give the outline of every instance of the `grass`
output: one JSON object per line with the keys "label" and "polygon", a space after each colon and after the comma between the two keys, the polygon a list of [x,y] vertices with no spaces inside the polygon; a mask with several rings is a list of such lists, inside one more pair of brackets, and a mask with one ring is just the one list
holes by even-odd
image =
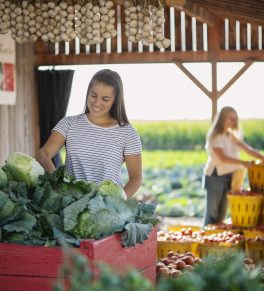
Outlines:
{"label": "grass", "polygon": [[172,150],[165,151],[161,150],[157,150],[155,151],[143,151],[142,156],[143,164],[143,168],[154,168],[167,169],[172,168],[176,166],[192,166],[204,164],[206,162],[206,158],[207,156],[205,151],[188,151],[178,150],[180,151]]}
{"label": "grass", "polygon": [[[207,159],[207,155],[206,151],[202,150],[191,151],[183,150],[157,150],[153,151],[143,151],[142,156],[142,161],[144,170],[145,169],[157,168],[162,169],[170,169],[176,166],[180,166],[187,167],[203,165],[205,164]],[[244,160],[253,160],[250,156],[243,152],[240,157]],[[64,148],[61,152],[62,160],[64,163],[65,159],[65,152]],[[264,154],[264,151],[261,152]]]}
{"label": "grass", "polygon": [[[198,151],[171,150],[167,151],[159,150],[154,151],[143,151],[142,156],[143,164],[143,168],[153,168],[168,169],[172,168],[176,166],[181,166],[186,167],[197,166],[205,164],[207,160],[207,155],[206,151],[196,150]],[[246,160],[253,160],[253,158],[243,152],[241,155],[241,159]],[[264,151],[261,152],[264,153]]]}
{"label": "grass", "polygon": [[[203,150],[205,142],[206,135],[210,125],[210,120],[176,120],[172,121],[137,121],[131,122],[140,135],[144,150]],[[241,124],[244,134],[245,140],[252,146],[259,149],[264,149],[264,138],[263,140],[264,132],[264,119],[248,119],[246,120],[241,120]]]}

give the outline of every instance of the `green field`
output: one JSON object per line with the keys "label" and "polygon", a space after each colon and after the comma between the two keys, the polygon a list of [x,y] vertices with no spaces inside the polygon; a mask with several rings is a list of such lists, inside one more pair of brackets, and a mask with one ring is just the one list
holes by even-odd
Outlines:
{"label": "green field", "polygon": [[[210,126],[210,120],[176,120],[174,121],[134,121],[132,123],[140,135],[144,150],[203,150],[207,132]],[[252,146],[259,149],[264,149],[264,119],[249,119],[247,120],[242,120],[241,125],[243,129],[245,140]]]}
{"label": "green field", "polygon": [[180,151],[174,150],[156,150],[154,151],[143,151],[142,156],[143,164],[143,168],[154,168],[167,169],[172,168],[176,166],[192,166],[204,164],[206,161],[206,156],[207,156],[205,151],[190,151],[178,150]]}
{"label": "green field", "polygon": [[[149,169],[153,168],[168,169],[172,168],[176,166],[187,167],[203,165],[205,164],[207,159],[207,155],[206,151],[198,150],[189,151],[179,150],[156,150],[154,151],[143,151],[142,156],[143,164],[143,168]],[[250,156],[245,153],[241,153],[241,159],[248,160],[253,160]],[[264,155],[264,151],[263,152]]]}

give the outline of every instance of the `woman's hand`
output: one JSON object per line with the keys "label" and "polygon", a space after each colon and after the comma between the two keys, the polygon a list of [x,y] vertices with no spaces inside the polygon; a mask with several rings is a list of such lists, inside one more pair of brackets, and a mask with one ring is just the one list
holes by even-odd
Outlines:
{"label": "woman's hand", "polygon": [[249,168],[253,165],[254,165],[255,161],[242,161],[242,165],[246,168],[248,169]]}

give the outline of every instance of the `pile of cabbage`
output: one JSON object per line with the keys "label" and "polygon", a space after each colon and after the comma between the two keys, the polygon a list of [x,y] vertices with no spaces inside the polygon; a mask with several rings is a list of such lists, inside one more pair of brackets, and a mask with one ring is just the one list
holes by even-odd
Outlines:
{"label": "pile of cabbage", "polygon": [[99,239],[117,232],[122,232],[121,240],[123,246],[129,247],[146,240],[153,227],[159,222],[155,214],[156,205],[151,203],[142,203],[132,199],[123,200],[123,190],[117,185],[110,181],[103,181],[99,184],[87,181],[79,181],[65,173],[65,167],[62,166],[52,173],[45,173],[41,165],[33,158],[23,153],[15,152],[8,157],[4,166],[0,168],[0,241],[34,245],[44,245],[49,246],[56,245],[61,238],[73,244],[79,245],[81,239],[90,238]]}

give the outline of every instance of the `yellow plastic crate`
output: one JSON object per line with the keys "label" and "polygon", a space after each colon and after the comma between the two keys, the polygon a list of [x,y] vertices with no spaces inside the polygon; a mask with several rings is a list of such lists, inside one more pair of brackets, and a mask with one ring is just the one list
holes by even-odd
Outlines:
{"label": "yellow plastic crate", "polygon": [[193,231],[200,231],[201,229],[201,227],[189,225],[168,225],[167,227],[168,231],[182,231],[184,229],[189,230],[187,229],[191,229]]}
{"label": "yellow plastic crate", "polygon": [[246,250],[246,255],[252,259],[253,259],[254,263],[264,263],[264,246],[263,242],[252,242],[246,241],[246,246],[245,244]]}
{"label": "yellow plastic crate", "polygon": [[202,258],[206,258],[210,256],[217,257],[221,257],[224,255],[228,254],[232,254],[235,252],[243,251],[244,244],[242,243],[244,242],[240,242],[236,244],[226,243],[199,243],[197,247],[197,252],[199,257]]}
{"label": "yellow plastic crate", "polygon": [[259,230],[245,230],[247,229],[243,230],[243,234],[245,238],[245,239],[250,238],[256,238],[258,236],[264,236],[264,229],[263,231]]}
{"label": "yellow plastic crate", "polygon": [[235,226],[242,227],[252,227],[256,226],[259,220],[262,213],[262,208],[263,204],[264,196],[260,194],[258,195],[240,195],[236,194],[232,195],[230,192],[228,195],[228,199],[230,207],[230,211],[233,225]]}
{"label": "yellow plastic crate", "polygon": [[251,190],[258,192],[264,193],[264,163],[261,163],[257,164],[253,164],[248,170],[248,174]]}
{"label": "yellow plastic crate", "polygon": [[208,225],[202,230],[204,230],[204,234],[207,235],[219,233],[225,232],[226,231],[234,233],[241,233],[241,229],[239,228],[223,228],[219,227],[218,229],[217,225],[215,228],[213,224],[212,225]]}
{"label": "yellow plastic crate", "polygon": [[162,258],[167,257],[168,252],[170,251],[174,251],[174,252],[179,254],[183,254],[187,252],[192,252],[195,256],[197,253],[197,249],[198,243],[194,242],[190,242],[188,241],[184,242],[170,241],[157,241],[157,256],[159,259]]}

